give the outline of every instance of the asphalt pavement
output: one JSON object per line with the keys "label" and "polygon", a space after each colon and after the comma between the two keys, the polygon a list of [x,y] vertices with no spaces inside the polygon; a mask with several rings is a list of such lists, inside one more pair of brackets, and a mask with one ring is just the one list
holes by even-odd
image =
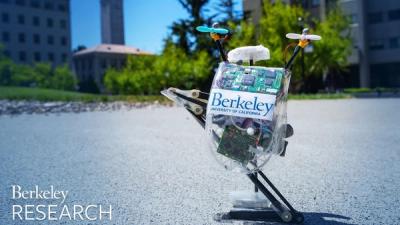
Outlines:
{"label": "asphalt pavement", "polygon": [[[246,176],[227,171],[215,161],[208,148],[205,132],[181,107],[157,107],[111,112],[69,113],[41,115],[0,116],[0,224],[220,224],[213,220],[213,214],[230,210],[229,191],[253,189]],[[265,166],[264,171],[296,209],[305,213],[305,224],[313,225],[324,224],[332,225],[349,224],[379,224],[400,225],[400,99],[349,99],[345,100],[326,100],[290,101],[288,107],[288,121],[294,128],[294,136],[290,138],[286,157],[275,157]],[[113,205],[112,221],[49,221],[35,222],[12,220],[11,213],[12,204],[39,204],[39,200],[11,200],[11,184],[33,189],[34,184],[47,189],[51,185],[60,190],[69,190],[65,205],[83,204]]]}

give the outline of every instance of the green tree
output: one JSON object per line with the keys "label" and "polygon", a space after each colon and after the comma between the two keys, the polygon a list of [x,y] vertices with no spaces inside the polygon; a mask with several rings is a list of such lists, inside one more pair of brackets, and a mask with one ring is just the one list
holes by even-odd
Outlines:
{"label": "green tree", "polygon": [[[317,23],[315,31],[323,37],[322,41],[315,42],[315,46],[313,54],[306,58],[306,64],[309,65],[309,74],[320,77],[321,75],[325,76],[331,76],[333,80],[338,80],[341,72],[347,68],[348,64],[348,57],[351,53],[351,48],[352,44],[349,27],[350,21],[342,12],[339,7],[329,12],[325,22]],[[334,89],[338,87],[332,86],[330,87]]]}
{"label": "green tree", "polygon": [[34,83],[30,84],[38,87],[46,88],[50,88],[52,87],[52,83],[51,79],[53,75],[53,70],[50,64],[51,63],[37,63],[32,67],[32,71],[33,77],[32,76],[33,82]]}
{"label": "green tree", "polygon": [[65,66],[60,66],[55,68],[54,73],[54,75],[50,77],[50,88],[62,90],[75,90],[77,83],[77,81],[74,75],[69,69],[66,64]]}
{"label": "green tree", "polygon": [[[257,27],[246,21],[234,27],[235,34],[229,43],[229,47],[233,48],[241,46],[262,44],[270,50],[271,59],[266,62],[261,62],[260,65],[271,66],[284,66],[284,51],[287,46],[295,41],[285,38],[286,33],[293,32],[300,33],[302,24],[299,24],[298,18],[302,18],[306,23],[302,25],[311,27],[310,32],[318,34],[322,36],[322,40],[313,42],[314,48],[313,52],[305,55],[305,77],[301,77],[300,67],[298,63],[293,67],[292,82],[295,91],[309,91],[309,89],[305,89],[305,83],[314,78],[322,80],[323,73],[332,70],[341,70],[345,69],[348,56],[350,52],[351,43],[349,35],[349,22],[338,7],[329,13],[325,21],[320,22],[314,19],[303,9],[297,5],[285,4],[278,0],[273,4],[268,1],[264,1],[263,8],[263,14]],[[293,49],[291,49],[286,56],[289,57]]]}
{"label": "green tree", "polygon": [[181,19],[173,23],[171,27],[172,34],[171,34],[175,44],[182,48],[187,54],[191,54],[201,50],[206,50],[211,55],[213,50],[211,45],[207,36],[200,33],[196,30],[196,27],[202,25],[211,25],[213,19],[216,15],[206,16],[205,13],[208,12],[207,6],[210,0],[179,0],[180,4],[185,10],[188,13],[189,17],[185,19]]}
{"label": "green tree", "polygon": [[108,91],[113,94],[158,94],[163,89],[172,86],[179,88],[187,89],[198,88],[206,79],[211,69],[210,62],[208,55],[205,51],[201,51],[191,56],[187,55],[184,50],[178,47],[167,38],[163,52],[160,56],[129,56],[127,60],[126,67],[119,71],[114,69],[110,69],[106,72],[104,80],[105,86]]}
{"label": "green tree", "polygon": [[161,82],[154,76],[158,74],[154,70],[154,66],[156,58],[153,56],[129,56],[127,59],[126,66],[121,70],[111,69],[107,70],[104,79],[104,83],[107,90],[108,91],[113,94],[156,94],[156,91],[160,90]]}
{"label": "green tree", "polygon": [[236,24],[239,24],[241,20],[239,11],[235,10],[235,6],[236,4],[234,0],[220,0],[216,5],[215,9],[218,13],[218,17],[223,21],[220,21],[221,23],[226,25],[229,22]]}
{"label": "green tree", "polygon": [[25,87],[34,86],[35,84],[35,77],[33,72],[32,67],[25,65],[19,65],[13,64],[12,69],[11,79],[11,83],[10,84],[14,86],[27,86]]}
{"label": "green tree", "polygon": [[38,63],[32,66],[28,65],[22,65],[13,63],[11,60],[3,55],[0,48],[0,85],[17,86],[34,87],[47,88],[67,90],[74,90],[76,85],[76,79],[73,73],[69,69],[66,65],[57,67],[53,69],[49,63]]}
{"label": "green tree", "polygon": [[1,44],[0,47],[0,85],[10,85],[12,81],[12,73],[14,64],[13,64],[11,60],[4,56]]}

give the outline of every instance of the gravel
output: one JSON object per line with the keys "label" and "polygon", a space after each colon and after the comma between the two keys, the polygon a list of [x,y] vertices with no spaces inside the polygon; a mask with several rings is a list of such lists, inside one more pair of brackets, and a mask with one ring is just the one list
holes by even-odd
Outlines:
{"label": "gravel", "polygon": [[151,106],[158,106],[161,105],[157,102],[140,102],[136,103],[124,102],[62,102],[53,102],[31,101],[19,100],[21,101],[11,100],[0,100],[0,115],[36,114],[63,113],[79,113],[83,112],[106,111],[129,110]]}
{"label": "gravel", "polygon": [[[66,204],[100,204],[113,206],[113,221],[87,221],[83,224],[219,224],[212,219],[215,213],[226,211],[231,207],[228,195],[230,191],[252,189],[246,176],[225,171],[213,158],[208,149],[204,130],[180,107],[146,107],[141,109],[100,112],[39,115],[0,116],[0,224],[58,224],[54,221],[38,223],[11,221],[10,210],[16,200],[11,200],[11,185],[16,184],[29,188],[38,185],[45,187],[53,185],[60,190],[69,190]],[[290,138],[286,158],[275,157],[265,166],[264,171],[296,209],[305,213],[306,224],[314,225],[325,224],[331,225],[350,224],[400,224],[400,132],[399,125],[400,99],[350,99],[336,100],[289,101],[289,121],[294,128],[295,134]],[[82,224],[81,221],[67,221],[60,224]],[[18,202],[38,204],[36,200]]]}

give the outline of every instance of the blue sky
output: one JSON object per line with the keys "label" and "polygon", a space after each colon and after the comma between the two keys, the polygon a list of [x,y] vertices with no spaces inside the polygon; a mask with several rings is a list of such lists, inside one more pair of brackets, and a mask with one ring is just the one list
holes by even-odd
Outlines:
{"label": "blue sky", "polygon": [[[177,0],[124,0],[124,9],[125,41],[127,45],[133,46],[138,48],[156,53],[160,52],[163,44],[163,40],[168,34],[168,27],[175,21],[181,18],[187,18],[188,16],[186,12],[181,6]],[[72,45],[73,49],[80,45],[84,45],[88,47],[94,46],[100,43],[100,0],[71,0]],[[237,0],[236,9],[241,11],[241,0]],[[213,0],[209,3],[211,10],[218,0]]]}

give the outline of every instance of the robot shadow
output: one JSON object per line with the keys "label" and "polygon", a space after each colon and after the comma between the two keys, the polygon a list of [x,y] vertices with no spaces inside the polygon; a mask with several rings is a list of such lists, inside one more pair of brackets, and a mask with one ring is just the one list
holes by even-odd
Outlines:
{"label": "robot shadow", "polygon": [[[304,223],[301,224],[306,225],[358,225],[355,223],[350,223],[351,218],[341,215],[329,213],[311,212],[303,212],[305,219]],[[271,222],[257,222],[251,221],[253,222],[244,222],[243,225],[286,225],[289,223]]]}

